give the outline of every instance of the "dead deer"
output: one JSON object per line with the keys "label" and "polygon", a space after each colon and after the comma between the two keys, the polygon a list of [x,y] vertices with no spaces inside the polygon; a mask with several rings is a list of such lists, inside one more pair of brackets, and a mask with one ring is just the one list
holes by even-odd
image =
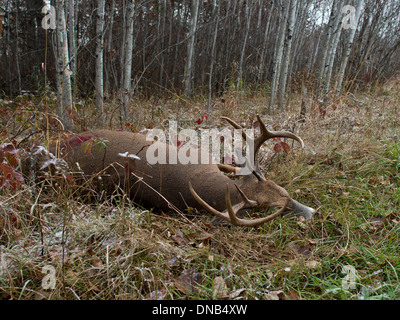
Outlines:
{"label": "dead deer", "polygon": [[[146,151],[152,144],[161,144],[161,141],[147,141],[145,135],[137,133],[103,130],[95,130],[79,134],[61,143],[61,155],[70,165],[79,169],[83,174],[84,179],[93,181],[96,190],[111,195],[119,188],[124,189],[135,202],[149,209],[154,208],[165,211],[171,211],[172,207],[182,211],[192,208],[199,210],[204,209],[210,213],[234,225],[251,227],[261,225],[277,217],[287,211],[291,211],[298,216],[302,216],[307,219],[312,218],[315,210],[292,199],[286,190],[264,176],[261,171],[257,160],[251,175],[244,176],[241,180],[232,180],[222,172],[232,172],[238,169],[227,165],[205,164],[150,164],[146,159]],[[303,140],[293,133],[281,131],[269,131],[258,115],[261,134],[254,139],[247,136],[243,128],[231,119],[223,117],[225,121],[229,122],[234,128],[240,130],[244,139],[253,139],[254,147],[254,159],[256,159],[262,144],[269,139],[278,137],[294,139],[303,147]],[[262,209],[270,207],[279,207],[280,209],[268,216],[256,219],[245,219],[241,217],[247,209],[256,208]],[[100,139],[108,140],[108,145],[100,151],[93,150],[89,153],[82,148],[82,142],[89,139]],[[127,160],[128,153],[137,156],[140,160]],[[174,150],[175,146],[167,145],[166,149],[167,155]],[[199,154],[205,151],[198,149]]]}

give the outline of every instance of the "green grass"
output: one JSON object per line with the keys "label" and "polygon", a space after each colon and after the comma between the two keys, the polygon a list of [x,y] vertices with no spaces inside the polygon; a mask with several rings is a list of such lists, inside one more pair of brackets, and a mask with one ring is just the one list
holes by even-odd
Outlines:
{"label": "green grass", "polygon": [[[316,108],[310,107],[307,122],[296,129],[308,146],[303,152],[296,149],[290,157],[279,156],[262,160],[263,167],[270,167],[270,178],[284,186],[296,200],[313,207],[318,207],[322,215],[309,222],[302,222],[292,216],[281,217],[259,228],[243,228],[226,225],[214,228],[209,225],[210,216],[202,215],[185,219],[176,214],[157,215],[136,207],[127,199],[121,198],[119,204],[103,201],[94,204],[83,203],[66,192],[43,192],[40,188],[38,197],[31,197],[27,186],[22,186],[16,191],[2,190],[0,206],[0,299],[152,299],[156,297],[166,299],[311,299],[320,300],[343,299],[400,299],[400,256],[397,251],[400,246],[400,142],[395,135],[400,135],[397,109],[400,100],[393,88],[390,108],[377,102],[372,97],[360,96],[356,99],[369,101],[367,106],[358,113],[345,97],[337,110],[328,110],[326,118],[321,119]],[[148,119],[144,114],[138,114],[138,128],[161,122],[174,114],[173,106],[167,104],[157,118]],[[55,289],[44,290],[42,268],[47,265],[55,267]],[[190,126],[197,119],[199,104],[194,104],[181,121]],[[246,102],[254,113],[261,108],[265,100],[258,98]],[[235,111],[230,107],[244,109],[237,102],[230,102],[228,112],[221,107],[213,117]],[[350,274],[348,270],[354,270],[356,276],[350,287],[343,285]],[[270,118],[284,126],[287,116],[282,114]],[[298,114],[294,100],[291,115]],[[225,290],[217,290],[222,280]],[[361,125],[354,126],[354,121],[360,121]]]}

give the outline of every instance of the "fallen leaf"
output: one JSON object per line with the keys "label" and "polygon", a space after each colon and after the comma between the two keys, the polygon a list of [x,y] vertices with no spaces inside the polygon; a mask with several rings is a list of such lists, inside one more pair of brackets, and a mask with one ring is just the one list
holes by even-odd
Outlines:
{"label": "fallen leaf", "polygon": [[267,294],[266,300],[281,300],[283,293],[283,291],[269,291]]}
{"label": "fallen leaf", "polygon": [[302,300],[302,299],[299,295],[297,291],[293,290],[288,291],[285,295],[285,298],[283,299],[288,300]]}
{"label": "fallen leaf", "polygon": [[180,291],[185,294],[193,294],[197,292],[198,290],[197,285],[201,285],[202,281],[201,273],[200,275],[196,270],[192,269],[185,269],[181,274],[175,282],[175,284],[179,291]]}
{"label": "fallen leaf", "polygon": [[94,266],[99,268],[103,266],[103,264],[100,258],[99,258],[95,256],[93,256],[91,260],[91,261],[93,265]]}
{"label": "fallen leaf", "polygon": [[213,281],[213,299],[217,299],[226,298],[229,296],[228,293],[228,289],[226,284],[223,278],[221,277],[216,277]]}
{"label": "fallen leaf", "polygon": [[177,232],[176,234],[172,236],[172,239],[180,246],[186,245],[187,244],[191,242],[184,236],[182,232]]}
{"label": "fallen leaf", "polygon": [[232,300],[237,298],[247,290],[244,288],[240,288],[242,289],[238,289],[233,291],[229,294],[229,299]]}
{"label": "fallen leaf", "polygon": [[311,269],[315,269],[319,267],[320,266],[320,262],[313,260],[309,261],[307,261],[305,262],[305,266]]}
{"label": "fallen leaf", "polygon": [[50,292],[47,292],[43,290],[38,290],[40,291],[36,291],[35,295],[34,300],[47,300],[49,298],[50,294]]}
{"label": "fallen leaf", "polygon": [[158,290],[152,291],[146,295],[146,300],[164,300],[166,295],[165,289],[160,289],[162,290]]}

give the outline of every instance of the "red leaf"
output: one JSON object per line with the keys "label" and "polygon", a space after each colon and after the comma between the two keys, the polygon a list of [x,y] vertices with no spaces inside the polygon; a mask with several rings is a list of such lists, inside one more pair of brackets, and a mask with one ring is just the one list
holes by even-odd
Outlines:
{"label": "red leaf", "polygon": [[279,143],[278,143],[274,145],[274,152],[277,153],[281,152],[282,150],[282,145]]}
{"label": "red leaf", "polygon": [[66,174],[64,175],[66,179],[70,185],[74,186],[75,184],[73,177],[70,175]]}
{"label": "red leaf", "polygon": [[288,153],[290,150],[290,146],[285,142],[281,142],[281,146],[283,147],[284,151]]}
{"label": "red leaf", "polygon": [[74,147],[81,144],[86,141],[92,138],[89,136],[78,136],[73,138],[72,138],[69,143],[71,147]]}

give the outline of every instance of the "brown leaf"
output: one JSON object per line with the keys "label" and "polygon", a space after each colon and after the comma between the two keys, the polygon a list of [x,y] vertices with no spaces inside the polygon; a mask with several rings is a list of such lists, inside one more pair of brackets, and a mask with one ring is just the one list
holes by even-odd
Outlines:
{"label": "brown leaf", "polygon": [[244,288],[240,288],[242,289],[238,289],[233,291],[229,294],[229,299],[231,300],[235,299],[245,292],[247,290]]}
{"label": "brown leaf", "polygon": [[283,291],[270,291],[267,293],[266,300],[281,300],[283,293]]}
{"label": "brown leaf", "polygon": [[163,289],[159,290],[152,291],[147,294],[146,296],[146,300],[164,300],[166,295],[166,291],[164,287]]}
{"label": "brown leaf", "polygon": [[191,242],[184,236],[182,232],[177,232],[176,234],[172,236],[172,238],[179,246],[183,246]]}
{"label": "brown leaf", "polygon": [[192,294],[197,292],[198,290],[197,285],[201,285],[202,281],[201,273],[200,275],[196,270],[192,269],[187,269],[183,271],[179,277],[175,282],[176,286],[178,290],[185,294]]}
{"label": "brown leaf", "polygon": [[298,291],[292,290],[291,290],[287,292],[284,299],[287,300],[302,300],[302,299],[297,292]]}
{"label": "brown leaf", "polygon": [[213,299],[217,299],[226,298],[229,296],[228,293],[228,288],[223,278],[219,276],[220,277],[216,277],[213,281]]}
{"label": "brown leaf", "polygon": [[103,263],[102,263],[101,259],[95,256],[93,256],[91,260],[91,261],[93,265],[93,266],[98,267],[98,268],[103,267]]}

